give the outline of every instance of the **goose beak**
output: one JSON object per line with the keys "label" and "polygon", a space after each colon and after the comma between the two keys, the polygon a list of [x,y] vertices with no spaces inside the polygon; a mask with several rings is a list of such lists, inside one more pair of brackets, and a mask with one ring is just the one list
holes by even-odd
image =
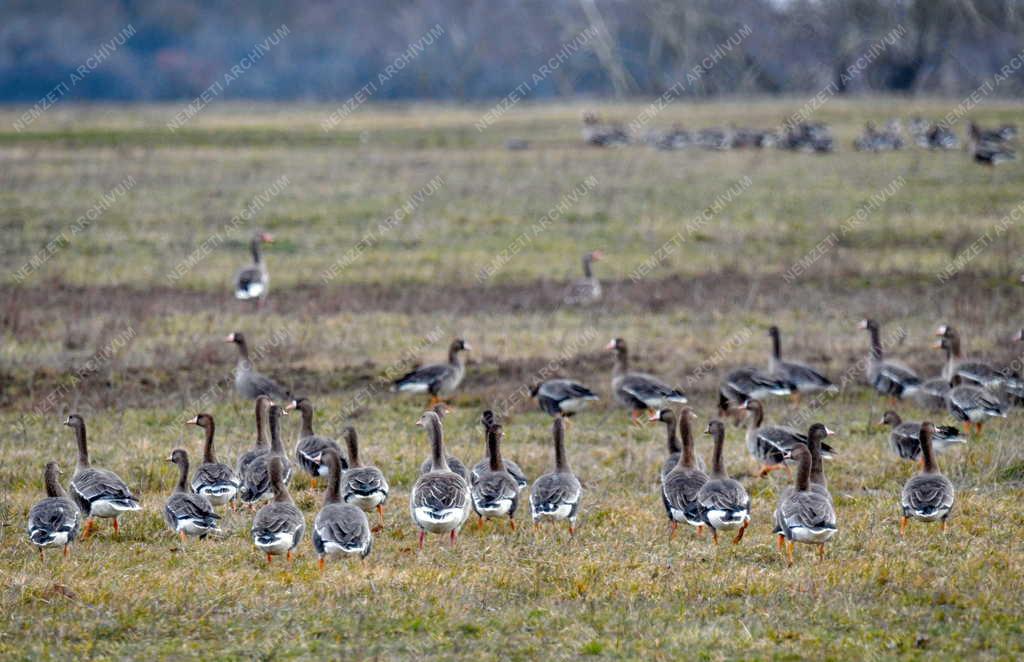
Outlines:
{"label": "goose beak", "polygon": [[605,346],[605,350],[606,350],[610,351],[615,349],[616,348],[616,344],[614,340],[612,340]]}
{"label": "goose beak", "polygon": [[836,434],[836,431],[831,429],[826,426],[825,429],[826,435],[830,436]]}
{"label": "goose beak", "polygon": [[173,462],[173,455],[174,454],[170,455],[166,458],[166,461],[171,462]]}
{"label": "goose beak", "polygon": [[598,249],[591,252],[591,257],[593,261],[598,261],[602,260],[604,256],[603,251]]}
{"label": "goose beak", "polygon": [[288,409],[287,407],[283,409],[280,409],[280,412],[282,416],[289,416]]}
{"label": "goose beak", "polygon": [[262,242],[267,243],[273,243],[274,239],[273,235],[269,233],[262,233],[260,238]]}
{"label": "goose beak", "polygon": [[185,422],[185,424],[198,424],[198,416],[192,418]]}
{"label": "goose beak", "polygon": [[660,420],[660,416],[661,412],[657,411],[650,414],[648,420],[651,421],[656,421]]}
{"label": "goose beak", "polygon": [[1013,336],[1012,340],[1015,342],[1019,342],[1024,341],[1024,329],[1021,330],[1020,330]]}
{"label": "goose beak", "polygon": [[283,411],[290,411],[297,408],[297,401],[293,401],[286,405]]}
{"label": "goose beak", "polygon": [[934,334],[936,336],[941,336],[946,334],[948,330],[948,326],[946,325],[940,325],[936,330]]}
{"label": "goose beak", "polygon": [[472,346],[467,342],[463,341],[463,349],[466,351],[472,351]]}
{"label": "goose beak", "polygon": [[235,335],[236,334],[232,333],[225,337],[224,342],[226,342],[230,343],[235,341]]}
{"label": "goose beak", "polygon": [[859,322],[858,327],[860,329],[867,329],[868,327],[868,323],[866,319]]}
{"label": "goose beak", "polygon": [[699,417],[696,412],[690,411],[688,414],[689,417],[694,420],[697,420]]}
{"label": "goose beak", "polygon": [[742,410],[747,410],[749,409],[748,405],[748,401],[744,401],[744,402],[740,404],[737,408],[737,409]]}
{"label": "goose beak", "polygon": [[63,424],[63,425],[67,426],[71,426],[72,424],[72,422],[71,417],[67,417]]}

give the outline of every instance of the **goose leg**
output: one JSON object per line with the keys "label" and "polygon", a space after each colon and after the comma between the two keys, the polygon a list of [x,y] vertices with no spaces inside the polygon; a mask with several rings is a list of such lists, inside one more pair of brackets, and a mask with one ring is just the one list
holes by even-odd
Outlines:
{"label": "goose leg", "polygon": [[575,528],[574,524],[570,521],[569,528],[569,533],[571,538],[574,538],[575,534]]}
{"label": "goose leg", "polygon": [[286,554],[286,559],[288,563],[291,563],[293,559],[293,554],[292,550],[288,550]]}
{"label": "goose leg", "polygon": [[266,555],[267,564],[270,565],[272,564],[272,555],[268,552]]}
{"label": "goose leg", "polygon": [[941,531],[944,535],[947,531],[947,521],[948,520],[944,519],[941,522]]}
{"label": "goose leg", "polygon": [[318,559],[318,567],[321,572],[323,572],[325,568],[325,560],[323,556],[324,555],[320,555]]}
{"label": "goose leg", "polygon": [[907,516],[903,516],[900,521],[899,534],[901,537],[905,536],[905,532],[908,520]]}
{"label": "goose leg", "polygon": [[476,527],[478,531],[482,530],[484,526],[483,517],[479,515],[478,514],[477,523],[477,527]]}
{"label": "goose leg", "polygon": [[380,503],[376,507],[377,515],[378,513],[379,529],[377,530],[384,530],[384,518],[383,507]]}
{"label": "goose leg", "polygon": [[716,529],[712,527],[711,529],[712,537],[713,544],[717,546],[718,544],[718,538],[717,529]]}
{"label": "goose leg", "polygon": [[184,531],[179,531],[179,537],[182,544],[186,543],[186,535]]}
{"label": "goose leg", "polygon": [[440,398],[436,395],[432,395],[430,401],[427,408],[431,408],[440,403]]}
{"label": "goose leg", "polygon": [[794,542],[790,541],[787,541],[787,561],[788,567],[792,566],[794,562],[794,556],[793,558],[794,550]]}
{"label": "goose leg", "polygon": [[780,553],[784,550],[785,542],[785,536],[781,533],[777,535],[777,548]]}
{"label": "goose leg", "polygon": [[42,547],[37,547],[38,553],[39,553],[39,557],[41,562],[44,561],[44,553]]}
{"label": "goose leg", "polygon": [[113,521],[113,527],[115,535],[119,535],[119,525],[118,518],[114,516]]}
{"label": "goose leg", "polygon": [[[457,534],[455,530],[453,529],[450,533],[450,546],[454,548],[456,546],[457,538]],[[482,525],[482,518],[481,520],[481,527]]]}
{"label": "goose leg", "polygon": [[696,526],[696,534],[698,538],[703,538],[705,528],[703,524]]}
{"label": "goose leg", "polygon": [[70,546],[66,543],[63,548],[63,556],[65,559],[69,558],[70,552]]}
{"label": "goose leg", "polygon": [[512,531],[516,531],[516,524],[513,515],[509,515],[509,524]]}
{"label": "goose leg", "polygon": [[824,562],[825,558],[825,546],[826,545],[822,544],[818,546],[818,558],[819,562]]}
{"label": "goose leg", "polygon": [[311,477],[311,486],[314,491],[318,488],[318,479],[316,476],[312,476],[314,477]]}
{"label": "goose leg", "polygon": [[670,540],[673,540],[677,532],[678,524],[676,521],[672,520],[670,526]]}
{"label": "goose leg", "polygon": [[85,527],[82,536],[83,540],[87,539],[91,534],[94,526],[94,519],[90,517],[86,519]]}
{"label": "goose leg", "polygon": [[749,524],[749,520],[747,519],[741,527],[732,542],[735,545],[739,543],[742,539],[745,533],[745,531]]}
{"label": "goose leg", "polygon": [[419,550],[422,550],[424,546],[425,531],[421,530],[419,534],[418,544]]}

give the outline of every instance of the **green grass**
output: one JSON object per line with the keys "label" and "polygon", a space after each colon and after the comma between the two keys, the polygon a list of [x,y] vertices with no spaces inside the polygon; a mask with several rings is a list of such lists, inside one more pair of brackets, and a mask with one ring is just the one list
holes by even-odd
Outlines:
{"label": "green grass", "polygon": [[[633,428],[607,398],[611,360],[600,348],[615,334],[629,340],[638,366],[685,385],[703,421],[714,415],[716,381],[729,366],[766,362],[769,324],[781,325],[788,355],[812,362],[838,379],[864,355],[868,341],[855,322],[869,314],[908,334],[891,352],[929,377],[938,374],[942,357],[928,348],[935,325],[948,322],[963,327],[968,352],[1007,365],[1021,353],[1007,341],[1020,325],[1022,235],[1015,226],[941,288],[935,274],[1020,201],[1024,168],[1018,161],[993,171],[975,166],[964,152],[857,155],[848,146],[864,121],[918,113],[937,119],[956,105],[953,100],[831,100],[815,116],[833,124],[840,152],[818,157],[776,151],[725,153],[587,149],[578,143],[580,105],[522,106],[482,133],[472,125],[488,108],[405,106],[364,108],[328,134],[318,128],[332,108],[311,106],[211,107],[174,135],[163,128],[177,107],[56,107],[22,133],[0,130],[0,403],[0,610],[0,658],[442,657],[488,659],[671,658],[1019,658],[1024,647],[1023,450],[1020,413],[988,426],[984,437],[939,459],[959,490],[950,532],[914,525],[904,541],[897,536],[898,492],[914,468],[893,458],[877,422],[886,405],[861,386],[853,384],[814,415],[836,429],[840,456],[827,466],[841,528],[822,565],[804,548],[791,569],[776,552],[768,521],[786,476],[756,479],[739,430],[728,429],[727,465],[754,497],[753,525],[741,545],[716,548],[687,530],[670,542],[656,479],[664,444],[662,427]],[[348,423],[359,428],[365,458],[383,468],[393,486],[385,529],[366,562],[332,563],[321,576],[307,537],[293,566],[266,566],[250,543],[248,513],[225,514],[223,539],[180,545],[163,524],[161,509],[176,474],[164,458],[176,445],[200,453],[200,430],[182,423],[201,407],[216,416],[219,454],[230,461],[252,444],[251,407],[229,397],[233,350],[220,340],[232,330],[244,330],[255,344],[283,334],[257,365],[315,401],[319,431],[334,436]],[[419,553],[406,502],[427,442],[415,422],[423,402],[376,392],[381,376],[443,355],[448,336],[460,334],[474,345],[467,379],[445,428],[452,452],[473,463],[484,454],[478,411],[507,401],[551,360],[605,397],[568,432],[570,461],[586,487],[578,536],[570,542],[564,528],[531,528],[523,506],[516,531],[468,526],[454,550],[435,538]],[[23,535],[26,512],[41,495],[43,462],[58,459],[69,478],[74,462],[73,435],[59,423],[71,407],[87,416],[94,461],[123,475],[145,504],[115,540],[106,524],[64,563],[53,553],[42,563]],[[651,126],[773,125],[804,103],[804,99],[672,105]],[[273,280],[269,308],[257,315],[230,299],[230,275],[247,260],[246,237],[258,226],[279,237],[266,253]],[[535,478],[551,466],[549,420],[523,401],[506,416],[506,453]],[[563,284],[578,274],[578,253],[600,246],[608,257],[597,266],[608,296],[600,311],[554,310]],[[13,272],[129,174],[137,185],[22,283]],[[898,176],[906,184],[794,283],[783,281],[785,271]],[[174,284],[165,275],[283,174],[290,184]],[[589,176],[599,183],[482,285],[475,274]],[[638,284],[630,273],[745,175],[752,184]],[[422,187],[439,174],[445,184],[327,284],[320,275]],[[1020,104],[987,102],[973,116],[984,124],[1024,121]],[[134,338],[76,384],[70,377],[127,328]],[[299,478],[292,490],[310,525],[321,499]],[[601,107],[604,116],[628,122],[644,108],[638,104]],[[772,402],[767,416],[778,421],[799,411],[790,403]],[[502,148],[511,136],[532,140],[525,153]],[[286,446],[294,444],[298,421],[285,420]],[[935,415],[902,404],[905,418]],[[56,388],[59,406],[38,410]],[[9,127],[17,112],[4,109],[0,127]]]}

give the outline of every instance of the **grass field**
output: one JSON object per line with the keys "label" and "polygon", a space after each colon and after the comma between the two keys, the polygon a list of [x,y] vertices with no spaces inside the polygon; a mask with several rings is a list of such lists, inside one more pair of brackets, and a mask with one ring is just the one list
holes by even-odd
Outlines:
{"label": "grass field", "polygon": [[[890,351],[929,377],[938,375],[943,357],[929,347],[934,326],[947,322],[962,328],[969,353],[1008,365],[1021,353],[1008,339],[1021,325],[1022,234],[1014,221],[997,233],[1002,218],[1022,202],[1024,164],[982,169],[962,151],[860,154],[849,146],[865,121],[918,114],[938,120],[957,100],[830,100],[814,116],[833,125],[840,151],[832,155],[585,148],[578,137],[581,105],[519,106],[483,132],[473,128],[487,107],[365,107],[328,132],[319,126],[334,108],[309,106],[211,107],[175,133],[165,128],[178,107],[56,107],[20,134],[10,129],[19,109],[0,109],[0,431],[0,657],[198,658],[377,657],[510,658],[926,658],[1018,659],[1024,648],[1024,418],[1017,412],[987,427],[984,437],[939,459],[959,491],[949,534],[920,524],[898,539],[898,492],[914,468],[895,459],[877,422],[886,406],[860,383],[857,367],[869,344],[855,323],[870,315],[901,334]],[[714,414],[716,381],[730,366],[766,363],[770,324],[781,326],[785,352],[850,382],[816,412],[780,400],[767,404],[770,421],[805,416],[836,428],[839,457],[827,466],[841,528],[823,564],[804,548],[791,569],[775,551],[769,520],[786,476],[757,479],[738,428],[728,429],[726,462],[753,497],[753,525],[741,545],[716,548],[685,531],[670,543],[656,479],[665,448],[662,426],[633,427],[609,397],[611,357],[601,349],[613,335],[629,341],[636,364],[684,387],[703,422]],[[160,514],[177,474],[164,459],[176,445],[201,453],[200,429],[182,423],[203,408],[216,416],[220,454],[231,462],[252,443],[251,405],[234,399],[229,383],[236,353],[221,338],[241,330],[265,349],[257,366],[315,401],[319,431],[334,436],[348,423],[360,429],[363,456],[385,470],[393,488],[385,529],[365,563],[335,563],[319,574],[308,538],[294,564],[267,567],[250,542],[250,514],[225,515],[225,539],[178,544]],[[529,526],[523,510],[518,530],[466,528],[455,550],[434,539],[419,553],[406,499],[428,444],[416,421],[424,401],[385,393],[380,382],[417,362],[439,359],[455,334],[475,346],[445,434],[453,453],[472,463],[484,455],[478,412],[489,405],[507,410],[505,452],[534,478],[551,466],[550,420],[521,397],[521,387],[550,366],[599,390],[603,401],[576,420],[567,437],[570,460],[586,486],[579,532]],[[27,510],[42,493],[42,464],[56,458],[70,478],[75,456],[72,432],[60,424],[72,408],[87,417],[94,463],[117,471],[143,499],[144,511],[124,519],[120,540],[104,525],[65,562],[52,553],[41,563],[23,533]],[[650,126],[776,125],[805,99],[671,105]],[[258,314],[231,299],[230,283],[256,227],[278,237],[265,253],[273,279],[268,307]],[[607,295],[598,310],[560,307],[562,287],[579,273],[579,254],[594,247],[607,254],[597,268]],[[989,100],[970,115],[983,124],[1024,121],[1024,105]],[[299,477],[292,489],[310,524],[321,500]],[[679,232],[685,241],[636,279],[636,271]],[[602,115],[628,123],[644,106],[602,105]],[[974,256],[948,279],[938,277],[964,251]],[[945,417],[902,404],[904,418]],[[293,446],[299,422],[285,420],[286,446]],[[505,150],[509,138],[530,139],[527,151]],[[698,435],[698,451],[708,456],[708,437]]]}

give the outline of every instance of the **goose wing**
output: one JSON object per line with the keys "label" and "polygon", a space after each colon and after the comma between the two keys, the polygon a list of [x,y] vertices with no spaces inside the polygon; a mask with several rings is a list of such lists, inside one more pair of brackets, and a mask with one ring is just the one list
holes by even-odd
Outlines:
{"label": "goose wing", "polygon": [[100,469],[89,468],[75,473],[71,483],[71,488],[83,500],[90,503],[99,499],[118,501],[137,505],[137,502],[122,479],[111,471]]}
{"label": "goose wing", "polygon": [[334,503],[326,505],[317,515],[314,521],[314,529],[318,538],[323,542],[332,542],[346,549],[366,548],[371,536],[369,524],[365,513],[355,506]]}
{"label": "goose wing", "polygon": [[700,514],[700,503],[697,498],[701,488],[708,482],[708,476],[702,471],[685,469],[683,470],[673,470],[666,475],[662,486],[664,501],[672,508],[684,512],[687,518],[693,520],[699,520]]}
{"label": "goose wing", "polygon": [[656,408],[666,401],[682,404],[688,402],[685,396],[681,391],[672,388],[654,376],[640,373],[633,373],[623,376],[619,383],[619,389],[632,398],[651,408]]}
{"label": "goose wing", "polygon": [[955,491],[951,482],[943,474],[919,474],[912,477],[905,485],[902,492],[902,503],[904,510],[925,515],[929,515],[938,511],[948,510],[952,507],[955,496]]}
{"label": "goose wing", "polygon": [[282,533],[293,533],[304,528],[304,519],[302,514],[294,504],[286,502],[271,502],[260,509],[255,516],[252,526],[252,533],[256,536],[275,536]]}
{"label": "goose wing", "polygon": [[461,475],[450,472],[430,472],[420,477],[413,488],[412,503],[414,509],[426,509],[436,512],[465,508],[467,504],[468,492],[468,485]]}
{"label": "goose wing", "polygon": [[809,491],[792,491],[780,504],[778,514],[778,523],[782,525],[783,531],[788,534],[792,529],[798,527],[810,529],[836,528],[836,515],[831,501],[820,492],[807,490]]}
{"label": "goose wing", "polygon": [[344,473],[344,493],[365,496],[382,492],[386,495],[389,491],[389,485],[383,473],[375,467],[369,466],[350,469]]}
{"label": "goose wing", "polygon": [[391,390],[421,392],[435,388],[443,381],[454,374],[455,367],[448,363],[427,365],[411,371],[393,382]]}
{"label": "goose wing", "polygon": [[551,473],[542,476],[535,481],[530,492],[531,503],[534,510],[540,512],[557,510],[560,506],[569,505],[575,508],[579,501],[582,489],[578,480],[572,474],[564,473]]}
{"label": "goose wing", "polygon": [[225,464],[219,463],[203,463],[196,471],[191,482],[193,490],[198,491],[201,487],[217,485],[232,485],[238,488],[239,482],[233,470]]}
{"label": "goose wing", "polygon": [[487,471],[481,475],[472,488],[471,492],[474,503],[483,506],[494,504],[506,500],[514,501],[518,498],[519,487],[516,481],[508,471]]}
{"label": "goose wing", "polygon": [[212,507],[207,498],[197,494],[179,492],[172,495],[168,500],[165,506],[166,514],[175,521],[194,520],[206,526],[214,527],[220,516],[214,512]]}
{"label": "goose wing", "polygon": [[780,377],[793,384],[799,389],[827,389],[834,386],[832,382],[825,375],[808,365],[802,363],[785,361],[779,363],[779,371]]}
{"label": "goose wing", "polygon": [[260,268],[253,266],[240,269],[236,275],[236,279],[235,294],[237,299],[245,299],[256,298],[262,295],[266,290],[266,278],[264,273]]}
{"label": "goose wing", "polygon": [[55,534],[65,533],[69,542],[76,536],[80,525],[80,512],[73,502],[64,497],[48,497],[36,503],[30,510],[28,519],[27,532],[31,541],[36,544],[45,544],[50,542]]}
{"label": "goose wing", "polygon": [[571,399],[596,399],[597,397],[595,393],[580,383],[569,380],[558,379],[546,381],[539,386],[538,394],[559,402]]}
{"label": "goose wing", "polygon": [[697,496],[702,511],[713,510],[736,511],[748,509],[750,500],[746,491],[740,483],[732,479],[714,479],[706,482],[700,489]]}

